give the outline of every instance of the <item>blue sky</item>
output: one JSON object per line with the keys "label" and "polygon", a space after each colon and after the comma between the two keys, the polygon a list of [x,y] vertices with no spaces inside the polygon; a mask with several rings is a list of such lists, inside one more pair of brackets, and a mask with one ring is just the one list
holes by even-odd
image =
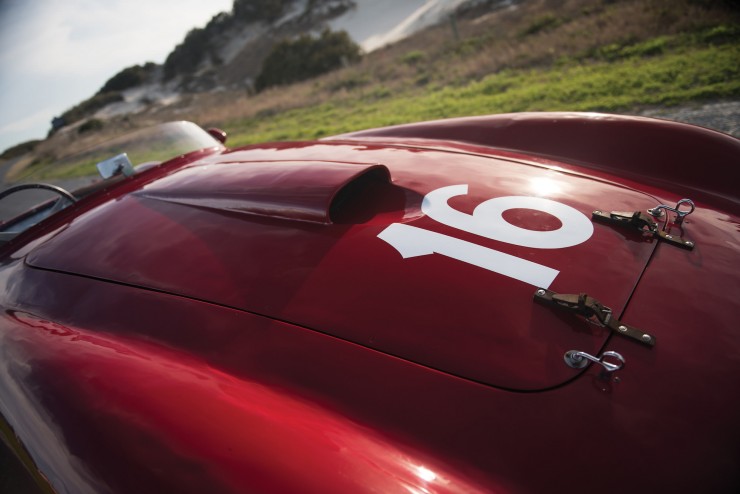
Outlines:
{"label": "blue sky", "polygon": [[0,0],[0,151],[20,142],[46,136],[52,118],[92,95],[112,76],[125,67],[150,61],[161,63],[191,28],[204,26],[215,13],[231,10],[232,0]]}

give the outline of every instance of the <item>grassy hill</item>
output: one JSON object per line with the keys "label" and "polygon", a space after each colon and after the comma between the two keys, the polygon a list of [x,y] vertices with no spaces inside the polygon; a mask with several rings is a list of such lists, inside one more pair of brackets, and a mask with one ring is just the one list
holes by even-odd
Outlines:
{"label": "grassy hill", "polygon": [[[175,104],[106,122],[102,129],[80,135],[71,130],[38,145],[35,159],[47,162],[59,154],[122,130],[170,120],[192,120],[204,126],[219,126],[228,132],[230,146],[269,141],[311,139],[361,129],[431,119],[507,112],[561,110],[631,112],[643,106],[665,106],[697,101],[740,98],[740,10],[733,1],[717,0],[527,0],[515,6],[492,11],[483,8],[458,15],[454,22],[431,28],[401,42],[366,55],[361,62],[310,81],[253,94],[237,91],[188,95]],[[51,173],[62,177],[70,172],[56,169]]]}
{"label": "grassy hill", "polygon": [[674,105],[689,101],[740,97],[740,16],[725,3],[674,0],[634,1],[532,0],[519,7],[457,20],[458,40],[450,25],[439,26],[393,46],[370,54],[361,64],[308,83],[243,101],[240,114],[216,104],[208,109],[193,109],[199,120],[221,125],[231,133],[234,145],[270,140],[307,139],[365,128],[430,119],[503,112],[565,110],[620,112],[647,105]]}

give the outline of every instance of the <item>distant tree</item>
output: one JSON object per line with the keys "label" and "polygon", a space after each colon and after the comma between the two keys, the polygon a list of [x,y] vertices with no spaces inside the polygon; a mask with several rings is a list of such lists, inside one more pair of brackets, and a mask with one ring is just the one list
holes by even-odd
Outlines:
{"label": "distant tree", "polygon": [[[99,93],[64,112],[59,118],[63,125],[69,125],[91,115],[100,109],[112,103],[117,102],[124,101],[123,95],[117,91],[109,91],[104,93]],[[58,127],[52,127],[47,136],[53,135],[58,129]]]}
{"label": "distant tree", "polygon": [[58,130],[66,125],[66,123],[63,117],[59,116],[54,116],[52,119],[51,126],[52,124],[51,130],[54,131]]}
{"label": "distant tree", "polygon": [[173,51],[168,56],[164,64],[164,76],[165,80],[169,80],[177,74],[193,72],[193,69],[203,60],[204,56],[208,53],[209,37],[205,29],[201,28],[194,28],[189,31],[181,44],[177,45]]}
{"label": "distant tree", "polygon": [[145,81],[147,77],[156,66],[153,62],[149,62],[143,65],[135,65],[124,69],[108,80],[98,92],[99,94],[111,91],[120,91],[141,85]]}
{"label": "distant tree", "polygon": [[266,21],[271,22],[282,16],[287,6],[291,4],[293,0],[234,0],[233,10],[234,17],[239,20],[249,22]]}
{"label": "distant tree", "polygon": [[218,40],[222,38],[224,33],[237,21],[242,24],[261,21],[272,22],[282,16],[288,6],[296,0],[234,0],[232,12],[222,12],[213,16],[204,28],[195,28],[189,31],[183,41],[175,47],[165,60],[164,67],[164,79],[169,80],[178,75],[192,74],[208,56],[217,66],[222,62],[218,55]]}
{"label": "distant tree", "polygon": [[303,35],[293,40],[285,40],[275,45],[263,63],[262,69],[255,82],[255,87],[258,92],[270,86],[282,85],[305,80],[330,71],[340,67],[344,64],[358,61],[361,57],[361,52],[359,46],[353,42],[345,31],[333,32],[327,29],[323,31],[319,37],[315,38],[309,35]]}
{"label": "distant tree", "polygon": [[234,18],[232,14],[227,12],[222,12],[213,16],[204,29],[211,36],[217,36],[223,34],[225,30],[229,28],[233,24]]}
{"label": "distant tree", "polygon": [[176,75],[193,73],[200,63],[208,56],[217,64],[221,63],[217,54],[215,42],[234,24],[234,16],[230,13],[222,12],[212,17],[204,28],[195,28],[190,30],[183,41],[169,54],[164,63],[164,77],[167,81]]}

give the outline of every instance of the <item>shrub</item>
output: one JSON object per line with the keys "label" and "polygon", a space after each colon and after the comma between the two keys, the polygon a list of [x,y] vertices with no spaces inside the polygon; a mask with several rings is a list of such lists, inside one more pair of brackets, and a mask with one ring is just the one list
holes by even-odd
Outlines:
{"label": "shrub", "polygon": [[355,73],[341,79],[328,84],[326,86],[329,91],[334,92],[343,90],[347,91],[351,91],[357,88],[365,86],[372,82],[369,76],[365,74]]}
{"label": "shrub", "polygon": [[359,46],[353,42],[345,31],[333,32],[327,29],[317,38],[307,35],[303,35],[293,40],[285,40],[275,45],[263,63],[262,69],[255,82],[256,91],[261,91],[268,87],[288,84],[308,79],[340,67],[344,64],[358,61],[361,57]]}
{"label": "shrub", "polygon": [[41,140],[29,140],[13,146],[7,149],[0,155],[0,159],[12,159],[21,156],[34,150]]}
{"label": "shrub", "polygon": [[417,50],[413,50],[408,52],[401,57],[401,62],[410,66],[414,66],[424,60],[425,54],[421,51]]}
{"label": "shrub", "polygon": [[100,119],[93,118],[88,120],[79,126],[78,131],[81,134],[93,131],[97,131],[103,128],[104,124]]}
{"label": "shrub", "polygon": [[[112,103],[125,100],[120,92],[112,91],[111,92],[101,93],[97,94],[91,98],[80,103],[62,114],[61,117],[66,125],[76,122],[91,115],[98,110]],[[50,135],[54,133],[54,130],[51,130]]]}
{"label": "shrub", "polygon": [[556,27],[562,24],[563,20],[550,13],[547,13],[536,18],[524,29],[519,33],[520,37],[536,34],[542,31]]}

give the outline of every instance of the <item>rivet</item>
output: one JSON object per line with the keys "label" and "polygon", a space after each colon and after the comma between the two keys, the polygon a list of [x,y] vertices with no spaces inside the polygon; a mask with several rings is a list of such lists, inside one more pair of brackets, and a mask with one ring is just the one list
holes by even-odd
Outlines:
{"label": "rivet", "polygon": [[621,378],[617,376],[615,378],[614,376],[613,382],[618,384],[619,383],[621,382]]}
{"label": "rivet", "polygon": [[651,340],[651,336],[647,334],[643,334],[642,336],[642,340],[646,342],[650,342]]}
{"label": "rivet", "polygon": [[666,235],[667,240],[668,239],[672,239],[672,236],[670,235]]}
{"label": "rivet", "polygon": [[622,325],[621,324],[618,328],[619,331],[621,332],[625,332],[629,329],[626,326]]}
{"label": "rivet", "polygon": [[685,245],[689,246],[693,246],[693,242],[689,241],[687,241],[686,240]]}
{"label": "rivet", "polygon": [[599,210],[597,210],[592,213],[598,215],[601,214],[601,211]]}
{"label": "rivet", "polygon": [[540,296],[544,296],[546,292],[544,291],[546,290],[540,289],[538,290],[537,291],[537,295]]}

